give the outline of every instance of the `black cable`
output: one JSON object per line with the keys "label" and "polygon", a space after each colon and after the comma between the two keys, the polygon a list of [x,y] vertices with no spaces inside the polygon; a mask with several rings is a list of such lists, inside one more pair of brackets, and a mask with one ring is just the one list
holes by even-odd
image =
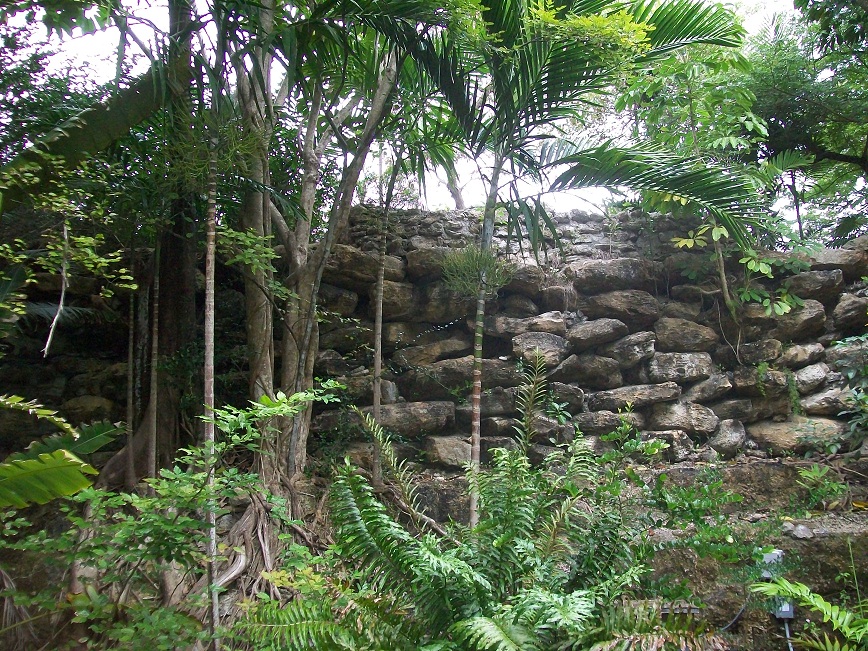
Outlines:
{"label": "black cable", "polygon": [[738,621],[744,612],[748,604],[749,599],[746,599],[741,608],[731,621],[723,627],[719,629],[718,628],[719,632],[725,632]]}

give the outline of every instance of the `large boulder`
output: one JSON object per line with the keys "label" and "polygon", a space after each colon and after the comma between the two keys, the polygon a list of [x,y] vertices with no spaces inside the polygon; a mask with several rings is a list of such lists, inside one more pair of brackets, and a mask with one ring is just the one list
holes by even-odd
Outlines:
{"label": "large boulder", "polygon": [[342,354],[348,354],[358,349],[362,346],[373,346],[373,332],[370,325],[363,323],[358,323],[336,328],[320,334],[320,349],[325,350],[335,350]]}
{"label": "large boulder", "polygon": [[397,322],[383,322],[383,344],[384,348],[392,350],[399,348],[435,343],[444,337],[442,329],[430,323],[414,322]]}
{"label": "large boulder", "polygon": [[809,394],[820,386],[825,382],[830,370],[827,364],[820,362],[805,367],[798,370],[793,373],[794,381],[798,392],[803,395]]}
{"label": "large boulder", "polygon": [[444,247],[425,247],[409,251],[406,256],[407,264],[406,272],[408,277],[416,281],[427,281],[436,279],[442,277],[442,268],[443,262],[451,249]]}
{"label": "large boulder", "polygon": [[795,342],[802,341],[823,332],[826,320],[826,314],[822,303],[808,298],[802,307],[793,308],[789,313],[775,317],[775,328],[769,333],[770,337],[784,341],[791,341]]}
{"label": "large boulder", "polygon": [[355,312],[359,299],[358,293],[323,283],[320,287],[320,291],[318,295],[318,303],[324,310],[335,313],[341,316],[346,317],[351,315]]}
{"label": "large boulder", "polygon": [[404,367],[426,366],[440,360],[469,352],[472,348],[471,335],[462,333],[454,336],[427,344],[404,348],[393,354],[393,361]]}
{"label": "large boulder", "polygon": [[833,305],[843,291],[844,283],[844,276],[840,268],[820,271],[808,271],[796,274],[785,281],[790,293],[803,299],[814,299],[826,305]]}
{"label": "large boulder", "polygon": [[752,418],[754,413],[754,409],[753,400],[749,398],[736,398],[721,401],[707,405],[720,420],[735,419],[745,421]]}
{"label": "large boulder", "polygon": [[728,419],[720,421],[718,429],[714,436],[709,441],[709,446],[713,449],[724,459],[731,459],[737,455],[744,446],[747,438],[745,427],[741,421],[733,419]]}
{"label": "large boulder", "polygon": [[810,343],[801,345],[792,345],[785,349],[777,362],[781,366],[792,369],[800,369],[821,360],[825,349],[823,345],[819,343]]}
{"label": "large boulder", "polygon": [[554,334],[563,337],[566,333],[566,323],[562,312],[549,312],[534,317],[524,318],[516,318],[500,315],[488,316],[485,320],[485,333],[492,336],[511,340],[514,336],[530,332],[542,332]]}
{"label": "large boulder", "polygon": [[112,401],[102,396],[88,395],[84,395],[69,399],[60,405],[59,412],[73,425],[85,424],[105,420],[111,420],[115,417],[116,407]]}
{"label": "large boulder", "polygon": [[711,409],[698,404],[690,403],[671,402],[669,403],[661,403],[654,405],[648,425],[651,430],[663,430],[680,429],[692,434],[707,436],[715,432],[719,424],[719,419]]}
{"label": "large boulder", "polygon": [[578,306],[578,294],[572,284],[568,285],[558,284],[544,286],[541,292],[541,304],[546,311],[559,311],[563,312],[576,310]]}
{"label": "large boulder", "polygon": [[[469,355],[464,357],[442,360],[422,369],[413,369],[401,375],[397,381],[402,395],[409,400],[452,399],[465,398],[469,395],[472,382],[473,356]],[[523,381],[522,374],[517,370],[514,362],[497,359],[483,359],[483,372],[482,376],[483,388],[519,386]]]}
{"label": "large boulder", "polygon": [[578,431],[587,436],[600,436],[611,433],[619,427],[623,419],[633,426],[637,431],[645,426],[645,419],[640,413],[634,412],[620,414],[606,410],[576,414],[573,419],[573,424]]}
{"label": "large boulder", "polygon": [[733,387],[730,377],[726,374],[722,373],[715,373],[705,380],[698,382],[689,388],[682,396],[682,401],[702,403],[717,400],[721,398],[731,391]]}
{"label": "large boulder", "polygon": [[605,293],[581,299],[579,307],[584,314],[590,319],[613,318],[621,321],[626,324],[630,332],[637,332],[646,329],[651,326],[658,320],[660,311],[656,298],[647,292],[640,290],[623,290]]}
{"label": "large boulder", "polygon": [[555,381],[548,382],[548,388],[552,395],[555,402],[562,403],[567,411],[571,414],[575,414],[579,412],[584,408],[585,400],[585,393],[579,386]]}
{"label": "large boulder", "polygon": [[[384,321],[392,321],[406,319],[410,320],[417,313],[415,297],[415,286],[410,283],[399,282],[384,280],[383,287],[382,311]],[[371,309],[375,303],[376,285],[369,288],[369,294]]]}
{"label": "large boulder", "polygon": [[666,382],[659,384],[635,385],[597,392],[588,397],[588,407],[594,411],[616,411],[625,409],[630,405],[636,409],[662,402],[677,400],[681,393],[681,389],[675,382]]}
{"label": "large boulder", "polygon": [[539,307],[528,297],[517,294],[509,294],[503,300],[499,301],[500,311],[506,316],[518,318],[526,318],[535,316],[540,313]]}
{"label": "large boulder", "polygon": [[588,353],[580,355],[569,355],[550,375],[550,380],[567,383],[574,383],[584,387],[595,389],[605,389],[619,387],[623,382],[618,362],[611,358],[594,355]]}
{"label": "large boulder", "polygon": [[786,373],[772,369],[765,369],[749,366],[739,366],[733,370],[733,384],[737,393],[743,396],[762,397],[779,396],[788,393],[788,377]]}
{"label": "large boulder", "polygon": [[[482,417],[503,416],[511,416],[518,413],[515,403],[516,388],[495,387],[483,391],[480,398],[480,408]],[[472,406],[468,403],[456,406],[456,420],[465,423],[471,423]]]}
{"label": "large boulder", "polygon": [[526,363],[534,363],[536,356],[540,355],[546,368],[553,368],[559,365],[568,354],[569,346],[565,338],[555,334],[536,332],[528,332],[515,336],[512,341],[514,356],[521,359]]}
{"label": "large boulder", "polygon": [[746,425],[747,433],[757,444],[760,448],[768,450],[776,454],[801,454],[809,449],[811,440],[820,442],[827,441],[834,441],[843,436],[846,426],[843,422],[826,418],[798,416],[791,416],[788,420],[781,422],[764,421]]}
{"label": "large boulder", "polygon": [[663,452],[663,456],[670,462],[677,463],[687,460],[693,452],[695,447],[694,443],[685,431],[678,429],[673,430],[651,431],[646,431],[640,432],[641,438],[645,441],[655,439],[665,442],[668,446]]}
{"label": "large boulder", "polygon": [[868,255],[865,251],[842,248],[843,249],[822,249],[811,256],[811,270],[823,271],[840,269],[843,273],[845,282],[856,281],[866,274],[866,266],[868,266]]}
{"label": "large boulder", "polygon": [[[371,285],[376,284],[379,265],[379,256],[374,255],[363,252],[351,246],[340,244],[334,244],[323,272],[323,282],[356,292],[367,292]],[[390,281],[399,282],[405,278],[404,263],[400,258],[386,255],[385,264],[385,279]]]}
{"label": "large boulder", "polygon": [[848,293],[842,295],[838,303],[835,307],[832,313],[833,324],[835,329],[846,334],[852,334],[864,332],[868,323],[868,298],[863,297]]}
{"label": "large boulder", "polygon": [[[335,379],[345,387],[342,392],[346,401],[357,406],[370,405],[373,401],[373,374],[352,376],[340,376]],[[396,384],[390,380],[382,379],[380,387],[381,399],[381,404],[392,404],[397,402],[398,396],[398,390]]]}
{"label": "large boulder", "polygon": [[[418,439],[431,434],[441,434],[453,428],[455,423],[455,406],[453,402],[447,401],[428,401],[426,402],[409,402],[386,405],[381,406],[380,424],[385,428],[409,439]],[[369,414],[372,408],[367,407],[363,411]]]}
{"label": "large boulder", "polygon": [[696,352],[711,351],[716,345],[719,338],[717,333],[710,328],[682,318],[663,317],[657,321],[654,327],[657,339],[656,349],[662,352]]}
{"label": "large boulder", "polygon": [[474,303],[473,299],[461,296],[450,290],[441,280],[416,287],[414,298],[414,303],[411,314],[407,316],[407,320],[440,324],[451,323],[465,316],[472,311]]}
{"label": "large boulder", "polygon": [[566,337],[572,347],[573,352],[580,353],[600,345],[620,339],[628,334],[628,328],[623,322],[616,319],[603,318],[590,321],[581,322],[570,327],[566,332]]}
{"label": "large boulder", "polygon": [[652,382],[671,382],[688,383],[706,379],[711,376],[714,371],[714,366],[710,354],[703,352],[697,353],[655,353],[648,365],[648,374]]}
{"label": "large boulder", "polygon": [[599,349],[598,354],[615,359],[622,370],[632,368],[641,362],[654,356],[656,337],[655,333],[648,331],[643,331],[632,334]]}
{"label": "large boulder", "polygon": [[775,360],[781,356],[783,348],[781,342],[776,339],[761,339],[759,341],[743,344],[738,351],[741,362],[746,365],[754,365]]}
{"label": "large boulder", "polygon": [[466,437],[456,436],[430,436],[425,439],[424,449],[427,461],[431,464],[455,469],[462,468],[470,461],[471,445],[467,442]]}
{"label": "large boulder", "polygon": [[545,280],[545,273],[540,267],[533,265],[520,265],[514,272],[510,280],[503,289],[507,293],[516,293],[530,298],[536,300],[540,293]]}
{"label": "large boulder", "polygon": [[577,291],[583,294],[595,294],[608,291],[634,289],[653,291],[657,288],[658,282],[662,275],[662,264],[639,258],[616,258],[603,260],[584,260],[570,264],[564,270],[565,275],[572,280]]}
{"label": "large boulder", "polygon": [[816,394],[809,395],[801,399],[800,404],[802,411],[808,415],[819,415],[836,416],[848,408],[848,403],[852,394],[849,390],[838,387],[833,387]]}

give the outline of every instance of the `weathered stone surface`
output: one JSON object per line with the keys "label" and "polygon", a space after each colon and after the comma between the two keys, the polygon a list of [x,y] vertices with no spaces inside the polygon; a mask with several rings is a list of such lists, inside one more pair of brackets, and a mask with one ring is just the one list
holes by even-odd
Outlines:
{"label": "weathered stone surface", "polygon": [[540,310],[536,304],[529,298],[518,294],[510,294],[500,302],[501,311],[505,316],[509,316],[517,318],[526,318],[535,316],[539,314]]}
{"label": "weathered stone surface", "polygon": [[744,421],[752,417],[754,409],[752,400],[747,398],[725,400],[715,403],[707,405],[715,414],[720,420],[732,419],[736,419]]}
{"label": "weathered stone surface", "polygon": [[540,267],[533,265],[522,265],[516,269],[509,283],[504,287],[504,291],[523,295],[535,300],[539,295],[545,280],[545,273]]}
{"label": "weathered stone surface", "polygon": [[[340,244],[334,244],[327,260],[323,275],[323,281],[332,285],[358,292],[366,292],[372,284],[376,284],[379,264],[378,256],[365,253],[351,246]],[[386,256],[385,279],[394,282],[403,280],[405,276],[404,263],[401,259],[391,256]]]}
{"label": "weathered stone surface", "polygon": [[744,344],[739,348],[739,355],[743,364],[748,365],[755,365],[764,362],[770,362],[776,360],[782,353],[782,345],[780,341],[775,339],[762,339],[760,341]]}
{"label": "weathered stone surface", "polygon": [[73,425],[85,424],[103,420],[114,420],[116,406],[112,401],[102,396],[88,395],[82,395],[71,399],[61,404],[59,411]]}
{"label": "weathered stone surface", "polygon": [[688,459],[694,450],[694,443],[684,430],[676,429],[671,430],[644,431],[640,432],[641,438],[645,440],[657,439],[667,443],[669,447],[663,450],[663,455],[668,461],[677,463]]}
{"label": "weathered stone surface", "polygon": [[[493,387],[482,392],[480,399],[481,417],[486,417],[508,415],[513,415],[518,413],[515,405],[516,388]],[[472,406],[468,403],[456,406],[456,421],[461,422],[470,423],[472,412]]]}
{"label": "weathered stone surface", "polygon": [[[413,369],[400,376],[397,382],[403,396],[409,400],[442,399],[454,399],[469,396],[472,380],[473,357],[469,355],[459,358],[442,360],[422,369]],[[516,368],[514,362],[497,359],[483,359],[483,388],[499,387],[513,387],[521,384],[523,378]]]}
{"label": "weathered stone surface", "polygon": [[[408,319],[416,313],[415,286],[409,283],[385,280],[383,286],[383,298],[382,307],[384,321]],[[369,297],[373,306],[375,295],[376,287],[372,286],[369,291]]]}
{"label": "weathered stone surface", "polygon": [[655,352],[656,334],[649,331],[644,331],[632,334],[599,349],[598,354],[615,359],[622,370],[634,367],[642,361],[653,357]]}
{"label": "weathered stone surface", "polygon": [[777,363],[784,367],[792,369],[799,369],[822,359],[825,349],[823,345],[819,343],[813,343],[801,345],[793,345],[784,350],[780,358]]}
{"label": "weathered stone surface", "polygon": [[868,322],[868,298],[857,296],[849,293],[842,295],[838,303],[835,307],[832,313],[833,323],[835,329],[848,334],[855,333],[864,331]]}
{"label": "weathered stone surface", "polygon": [[674,402],[676,403],[660,403],[653,406],[648,429],[659,430],[681,429],[691,434],[696,434],[706,436],[712,434],[718,427],[719,419],[711,409],[698,404]]}
{"label": "weathered stone surface", "polygon": [[465,353],[472,350],[472,341],[469,334],[462,334],[434,342],[417,346],[408,347],[400,350],[393,355],[393,360],[402,366],[408,367],[429,365],[437,361]]}
{"label": "weathered stone surface", "polygon": [[317,376],[337,377],[342,376],[347,376],[361,367],[357,362],[346,359],[337,351],[332,349],[327,349],[319,352],[315,361],[315,365],[314,369]]}
{"label": "weathered stone surface", "polygon": [[822,440],[835,440],[844,434],[845,424],[841,421],[817,417],[791,416],[787,421],[781,422],[764,421],[747,425],[746,429],[749,436],[762,448],[777,454],[793,453],[798,454],[803,453],[808,447],[804,439],[807,436]]}
{"label": "weathered stone surface", "polygon": [[648,365],[649,376],[652,382],[674,382],[685,383],[707,379],[714,371],[714,366],[710,354],[703,352],[698,353],[655,353]]}
{"label": "weathered stone surface", "polygon": [[741,421],[733,419],[727,419],[720,422],[716,433],[708,442],[711,448],[715,450],[724,459],[733,459],[744,446],[747,437],[745,427]]}
{"label": "weathered stone surface", "polygon": [[480,424],[481,428],[481,436],[491,438],[515,437],[516,434],[515,427],[520,422],[516,419],[503,416],[495,416],[482,419]]}
{"label": "weathered stone surface", "polygon": [[320,348],[335,350],[342,354],[346,354],[355,350],[364,345],[373,346],[373,332],[371,327],[366,324],[343,326],[327,332],[321,333],[320,338]]}
{"label": "weathered stone surface", "polygon": [[811,269],[820,271],[840,269],[843,273],[845,281],[850,282],[857,280],[866,273],[866,253],[860,250],[838,249],[822,249],[811,256]]}
{"label": "weathered stone surface", "polygon": [[[440,324],[449,323],[461,318],[470,313],[474,304],[472,299],[462,297],[453,292],[441,280],[424,285],[418,286],[415,293],[413,306],[406,320]],[[390,320],[400,320],[395,317]],[[384,307],[384,320],[386,319]]]}
{"label": "weathered stone surface", "polygon": [[597,346],[611,342],[628,335],[628,328],[623,322],[615,319],[602,318],[573,325],[566,332],[566,337],[572,347],[573,352],[578,353],[583,352]]}
{"label": "weathered stone surface", "polygon": [[844,366],[851,366],[860,367],[864,365],[868,359],[868,342],[864,342],[859,340],[855,340],[836,344],[827,348],[825,352],[825,361],[832,369],[842,370]]}
{"label": "weathered stone surface", "polygon": [[552,285],[544,287],[541,292],[541,304],[544,309],[550,311],[575,311],[578,306],[578,294],[573,286],[571,285]]}
{"label": "weathered stone surface", "polygon": [[804,397],[800,402],[801,407],[805,414],[810,415],[821,415],[836,416],[847,408],[847,401],[851,394],[849,390],[837,387],[833,387],[822,392]]}
{"label": "weathered stone surface", "polygon": [[758,368],[750,366],[739,366],[733,370],[733,384],[737,393],[745,396],[760,397],[778,396],[787,393],[787,375],[783,372],[772,369],[768,369],[761,375]]}
{"label": "weathered stone surface", "polygon": [[808,271],[796,274],[785,281],[790,293],[803,299],[813,299],[819,301],[825,305],[833,304],[842,293],[844,284],[843,273],[839,268],[821,271]]}
{"label": "weathered stone surface", "polygon": [[795,384],[800,394],[804,395],[813,391],[824,383],[830,370],[827,364],[820,362],[797,370],[793,373]]}
{"label": "weathered stone surface", "polygon": [[557,403],[566,403],[566,409],[571,414],[575,414],[581,411],[585,402],[585,393],[581,388],[575,385],[558,382],[549,382],[548,387]]}
{"label": "weathered stone surface", "polygon": [[480,438],[480,459],[482,464],[490,464],[493,456],[492,451],[496,449],[514,449],[517,445],[517,441],[512,436],[485,436]]}
{"label": "weathered stone surface", "polygon": [[641,290],[625,290],[609,292],[586,298],[580,300],[580,309],[590,319],[609,318],[618,319],[626,324],[630,332],[637,332],[645,329],[654,324],[659,317],[659,304],[653,295]]}
{"label": "weathered stone surface", "polygon": [[424,449],[427,461],[432,464],[452,468],[462,468],[470,461],[471,446],[463,436],[430,436],[425,439]]}
{"label": "weathered stone surface", "polygon": [[719,337],[717,333],[710,328],[682,318],[663,317],[656,322],[654,328],[657,338],[657,350],[663,352],[699,352],[712,350],[717,344]]}
{"label": "weathered stone surface", "polygon": [[[66,291],[69,295],[76,296],[87,296],[98,294],[100,290],[100,284],[97,278],[71,275],[66,278],[67,284]],[[55,294],[59,294],[63,287],[63,277],[59,274],[40,272],[33,274],[34,286],[37,291]]]}
{"label": "weathered stone surface", "polygon": [[632,424],[635,429],[642,429],[645,425],[645,419],[640,413],[634,412],[624,414],[620,414],[610,411],[595,411],[576,414],[573,419],[573,423],[576,429],[587,437],[594,437],[604,435],[612,432],[620,425],[622,417]]}
{"label": "weathered stone surface", "polygon": [[727,374],[719,373],[715,373],[705,380],[699,382],[688,389],[682,396],[682,401],[703,403],[719,399],[731,391],[733,387],[731,380]]}
{"label": "weathered stone surface", "polygon": [[825,310],[821,302],[807,298],[802,307],[795,308],[787,314],[775,317],[776,326],[768,336],[784,341],[791,341],[796,342],[804,340],[823,331],[826,320]]}
{"label": "weathered stone surface", "polygon": [[442,277],[442,264],[450,249],[446,247],[426,247],[408,251],[406,256],[407,264],[406,272],[408,277],[416,281],[421,280],[432,280]]}
{"label": "weathered stone surface", "polygon": [[622,377],[617,361],[611,358],[598,356],[590,354],[570,355],[550,374],[550,380],[568,383],[575,383],[587,388],[596,389],[614,388],[622,384]]}
{"label": "weathered stone surface", "polygon": [[778,421],[786,420],[793,413],[793,404],[789,396],[785,393],[780,395],[755,398],[752,399],[753,407],[753,411],[750,417],[744,420],[745,423],[771,419]]}
{"label": "weathered stone surface", "polygon": [[[335,379],[346,387],[343,391],[347,401],[358,406],[373,404],[373,375],[370,374],[355,376],[341,376]],[[392,404],[397,402],[398,396],[398,390],[396,384],[389,380],[381,379],[381,404]]]}
{"label": "weathered stone surface", "polygon": [[385,322],[383,326],[383,342],[384,348],[391,349],[435,343],[443,337],[443,331],[433,324],[427,323],[399,322]]}
{"label": "weathered stone surface", "polygon": [[327,311],[335,313],[345,317],[353,314],[358,304],[359,297],[357,293],[344,289],[323,283],[320,285],[320,291],[318,295],[318,304]]}
{"label": "weathered stone surface", "polygon": [[[386,405],[381,405],[381,413],[380,424],[385,428],[409,439],[418,439],[430,434],[442,434],[454,426],[455,420],[455,406],[453,402],[447,401],[429,401],[425,402],[409,402]],[[371,412],[371,407],[366,407],[363,411],[367,413]]]}
{"label": "weathered stone surface", "polygon": [[499,338],[511,339],[515,336],[529,332],[544,332],[554,334],[563,337],[566,333],[566,327],[563,312],[549,312],[533,317],[521,319],[498,315],[485,318],[485,333]]}
{"label": "weathered stone surface", "polygon": [[553,368],[559,365],[567,355],[569,350],[569,344],[565,338],[555,334],[539,332],[528,332],[515,336],[512,341],[513,347],[513,354],[527,363],[533,363],[537,354],[541,355],[546,368]]}
{"label": "weathered stone surface", "polygon": [[626,408],[629,403],[636,409],[662,402],[675,400],[681,395],[681,389],[675,382],[666,382],[659,384],[636,385],[596,392],[588,397],[588,407],[595,411],[616,411]]}
{"label": "weathered stone surface", "polygon": [[671,300],[664,304],[661,311],[661,316],[670,318],[674,318],[686,320],[693,322],[699,317],[701,310],[701,302],[686,302]]}
{"label": "weathered stone surface", "polygon": [[571,423],[566,423],[562,424],[553,418],[543,415],[537,415],[533,420],[533,426],[534,430],[532,440],[539,443],[549,443],[560,444],[569,443],[574,440],[576,433],[575,426]]}
{"label": "weathered stone surface", "polygon": [[585,260],[568,265],[564,271],[565,275],[573,280],[576,290],[583,294],[595,294],[608,291],[634,289],[649,291],[654,291],[658,283],[658,279],[662,277],[662,265],[645,259],[629,258],[616,258],[603,260]]}

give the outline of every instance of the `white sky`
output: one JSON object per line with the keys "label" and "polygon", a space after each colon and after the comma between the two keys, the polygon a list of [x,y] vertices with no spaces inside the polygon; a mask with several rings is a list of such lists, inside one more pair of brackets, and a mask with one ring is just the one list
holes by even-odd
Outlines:
{"label": "white sky", "polygon": [[[63,55],[55,59],[56,72],[65,72],[69,66],[80,69],[87,68],[89,76],[99,83],[111,81],[115,75],[115,65],[119,34],[117,28],[111,28],[103,32],[60,38],[54,34],[48,45]],[[136,0],[131,13],[135,18],[130,20],[130,30],[149,48],[155,45],[154,31],[149,23],[164,31],[167,27],[167,14],[164,0]],[[743,18],[746,30],[752,34],[761,30],[775,14],[793,11],[792,0],[736,0],[730,3]],[[549,196],[547,203],[560,211],[576,208],[593,211],[601,210],[604,203],[614,196],[606,190],[601,188],[569,193],[561,193]],[[475,163],[464,160],[459,166],[459,179],[466,180],[463,191],[469,205],[480,204],[484,201],[485,189],[477,174]],[[432,209],[449,208],[454,205],[446,187],[432,178],[428,181],[427,207]],[[148,63],[137,46],[131,42],[126,53],[139,58],[134,72],[146,70]]]}

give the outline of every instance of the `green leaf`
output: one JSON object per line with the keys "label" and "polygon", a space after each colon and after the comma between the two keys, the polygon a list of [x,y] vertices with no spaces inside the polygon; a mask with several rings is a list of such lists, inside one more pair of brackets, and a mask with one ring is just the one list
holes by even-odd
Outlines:
{"label": "green leaf", "polygon": [[91,485],[91,480],[84,475],[97,475],[96,470],[66,450],[57,450],[51,453],[40,454],[36,459],[14,460],[0,463],[0,507],[22,508],[31,504],[43,504],[55,498],[71,495]]}

